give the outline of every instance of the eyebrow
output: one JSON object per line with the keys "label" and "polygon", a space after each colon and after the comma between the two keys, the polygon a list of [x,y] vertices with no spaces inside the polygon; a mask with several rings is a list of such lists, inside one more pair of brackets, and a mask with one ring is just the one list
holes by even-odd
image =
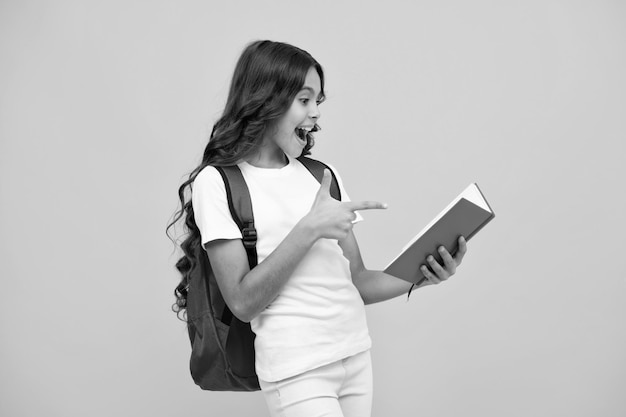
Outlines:
{"label": "eyebrow", "polygon": [[[312,94],[316,93],[315,92],[313,88],[308,86],[304,86],[300,91],[300,92],[305,91],[305,90],[310,92]],[[318,97],[321,97],[322,95],[321,91],[318,95]]]}

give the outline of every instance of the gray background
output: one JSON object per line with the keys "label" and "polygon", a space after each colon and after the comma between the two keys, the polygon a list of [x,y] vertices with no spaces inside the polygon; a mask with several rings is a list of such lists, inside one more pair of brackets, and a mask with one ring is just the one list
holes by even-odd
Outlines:
{"label": "gray background", "polygon": [[0,257],[1,294],[0,413],[4,416],[149,416],[266,415],[261,394],[204,393],[193,385],[187,370],[189,347],[184,325],[169,310],[178,276],[172,265],[179,256],[164,235],[165,224],[177,207],[176,188],[198,162],[213,123],[221,112],[236,59],[247,42],[262,38],[286,41],[310,51],[326,69],[328,101],[324,103],[314,156],[337,166],[353,199],[376,199],[389,203],[389,211],[363,213],[367,220],[355,228],[367,266],[379,269],[456,194],[474,180],[481,186],[498,217],[470,242],[468,256],[456,276],[446,284],[417,291],[407,304],[405,297],[368,308],[375,369],[374,416],[625,416],[624,391],[626,380],[626,305],[624,169],[626,113],[626,6],[620,1],[450,1],[408,2],[307,1],[229,2],[183,1],[5,1],[0,2]]}

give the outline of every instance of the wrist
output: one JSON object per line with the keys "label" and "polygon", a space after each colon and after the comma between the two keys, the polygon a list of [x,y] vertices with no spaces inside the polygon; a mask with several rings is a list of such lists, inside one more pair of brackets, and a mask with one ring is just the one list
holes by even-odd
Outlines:
{"label": "wrist", "polygon": [[321,238],[318,226],[317,228],[308,213],[298,222],[294,228],[294,232],[298,234],[302,241],[311,246],[319,239]]}

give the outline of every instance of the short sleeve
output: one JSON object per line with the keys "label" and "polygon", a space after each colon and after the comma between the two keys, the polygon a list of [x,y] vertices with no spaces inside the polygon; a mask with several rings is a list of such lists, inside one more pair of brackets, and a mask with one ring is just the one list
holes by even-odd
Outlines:
{"label": "short sleeve", "polygon": [[233,219],[229,210],[225,186],[222,178],[219,172],[213,166],[207,166],[199,173],[193,183],[192,190],[192,203],[195,221],[200,231],[202,245],[217,239],[234,239],[241,238],[241,233],[237,225]]}
{"label": "short sleeve", "polygon": [[[332,165],[328,164],[327,164],[329,168],[333,171],[337,180],[340,190],[341,194],[341,198],[342,202],[352,201],[351,200],[349,196],[344,187],[343,182],[338,172]],[[356,223],[360,222],[364,220],[360,213],[356,211],[355,210],[356,218],[352,223]]]}

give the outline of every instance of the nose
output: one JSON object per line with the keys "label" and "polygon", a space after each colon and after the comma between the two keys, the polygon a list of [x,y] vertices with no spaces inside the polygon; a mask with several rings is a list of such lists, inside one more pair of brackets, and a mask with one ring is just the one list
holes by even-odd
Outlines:
{"label": "nose", "polygon": [[309,111],[309,117],[315,121],[317,121],[321,116],[319,109],[319,107],[317,103],[313,102]]}

